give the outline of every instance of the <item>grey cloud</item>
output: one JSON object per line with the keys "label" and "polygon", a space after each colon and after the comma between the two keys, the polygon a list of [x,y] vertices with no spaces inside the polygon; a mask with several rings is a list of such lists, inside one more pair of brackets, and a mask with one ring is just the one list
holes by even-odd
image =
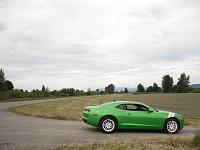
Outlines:
{"label": "grey cloud", "polygon": [[46,85],[53,89],[68,86],[82,89],[103,87],[107,84],[111,82],[119,86],[129,86],[134,87],[140,82],[146,85],[156,82],[160,83],[162,75],[167,74],[172,74],[176,79],[181,72],[191,73],[191,82],[195,83],[199,82],[200,62],[199,39],[200,32],[199,28],[200,22],[200,3],[196,0],[187,1],[171,0],[167,1],[143,0],[129,1],[117,0],[105,1],[107,0],[69,1],[40,0],[32,1],[23,0],[19,2],[9,0],[0,7],[0,16],[4,22],[0,21],[0,64],[6,71],[7,77],[15,83],[15,87],[31,89],[34,88],[40,88],[41,83]]}
{"label": "grey cloud", "polygon": [[4,23],[6,22],[0,21],[0,31],[5,30],[7,29],[7,25]]}

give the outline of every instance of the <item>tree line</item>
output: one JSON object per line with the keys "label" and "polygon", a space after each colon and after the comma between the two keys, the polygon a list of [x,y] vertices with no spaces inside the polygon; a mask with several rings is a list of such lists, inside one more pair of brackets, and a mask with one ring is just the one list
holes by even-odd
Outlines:
{"label": "tree line", "polygon": [[154,83],[153,84],[152,86],[148,86],[146,90],[145,90],[144,86],[140,83],[141,84],[138,84],[137,88],[137,92],[162,92],[167,93],[172,92],[177,93],[181,93],[193,91],[194,90],[190,87],[189,83],[190,84],[190,78],[189,74],[188,76],[184,73],[182,73],[178,79],[178,81],[175,85],[173,79],[170,75],[166,75],[162,77],[162,87],[159,87],[158,84]]}
{"label": "tree line", "polygon": [[93,92],[90,88],[86,91],[81,90],[73,88],[63,88],[59,90],[54,90],[50,91],[49,88],[44,85],[42,85],[41,89],[34,89],[30,91],[21,89],[14,89],[14,86],[12,82],[8,80],[6,80],[5,74],[3,69],[1,67],[0,72],[0,98],[1,102],[3,100],[19,98],[23,99],[24,98],[33,98],[52,97],[58,97],[77,96],[91,95],[108,94],[113,94],[114,92],[114,85],[112,84],[108,85],[106,89],[106,91],[97,89],[94,91]]}
{"label": "tree line", "polygon": [[[5,74],[3,69],[1,67],[0,72],[0,100],[4,100],[16,98],[32,98],[53,97],[59,97],[74,96],[95,95],[104,94],[125,93],[130,93],[127,88],[123,88],[125,89],[121,91],[120,92],[115,90],[115,86],[114,84],[110,84],[103,89],[99,90],[101,89],[91,90],[90,88],[86,91],[81,90],[72,88],[63,88],[59,90],[55,90],[51,91],[44,85],[42,85],[41,89],[34,89],[31,91],[20,89],[14,89],[14,86],[12,82],[6,79]],[[161,92],[165,93],[172,92],[180,92],[178,93],[185,92],[191,92],[195,91],[189,86],[190,81],[189,80],[190,78],[188,74],[188,76],[184,73],[182,73],[178,79],[178,81],[175,85],[173,79],[170,75],[166,75],[162,77],[162,87],[159,87],[157,83],[153,83],[153,85],[149,86],[145,89],[145,88],[140,82],[137,87],[137,93],[142,93]],[[199,92],[199,90],[196,91]]]}
{"label": "tree line", "polygon": [[9,91],[13,90],[14,87],[12,82],[8,80],[6,80],[5,75],[5,74],[2,68],[0,70],[0,91]]}

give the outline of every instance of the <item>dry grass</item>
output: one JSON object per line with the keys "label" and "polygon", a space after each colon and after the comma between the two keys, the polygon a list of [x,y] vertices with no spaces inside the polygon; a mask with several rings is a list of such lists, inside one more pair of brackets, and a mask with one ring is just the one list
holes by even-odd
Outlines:
{"label": "dry grass", "polygon": [[10,111],[18,113],[29,116],[39,117],[56,119],[67,120],[81,120],[81,117],[83,109],[86,106],[97,105],[105,102],[109,100],[123,98],[128,95],[118,94],[114,94],[116,95],[102,95],[94,96],[74,97],[69,97],[64,100],[54,101],[36,104],[24,106],[17,107],[9,109]]}
{"label": "dry grass", "polygon": [[186,118],[185,123],[185,125],[192,125],[192,126],[200,128],[200,119],[198,118],[188,118],[190,117]]}
{"label": "dry grass", "polygon": [[124,94],[102,95],[95,96],[75,97],[69,97],[63,100],[47,102],[43,103],[24,106],[17,107],[15,108],[11,108],[10,111],[29,116],[48,118],[66,120],[81,120],[82,111],[85,106],[96,105],[115,99],[117,100],[121,100],[138,101],[143,102],[151,106],[159,109],[177,112],[184,115],[186,118],[186,123],[187,125],[191,124],[195,126],[200,127],[200,110],[199,112],[200,104],[200,93],[184,93],[182,94],[141,94],[137,95],[129,94]]}
{"label": "dry grass", "polygon": [[152,150],[158,150],[162,149],[167,150],[188,150],[188,149],[192,150],[196,150],[199,148],[192,145],[192,138],[181,138],[169,137],[171,138],[163,139],[157,139],[159,138],[152,139],[146,138],[127,140],[121,140],[109,141],[100,143],[96,143],[77,145],[71,145],[61,146],[55,149],[58,150],[86,150],[84,149],[91,150],[134,150],[147,150],[145,149]]}
{"label": "dry grass", "polygon": [[199,149],[200,150],[200,130],[199,133],[198,131],[192,141],[192,145],[195,147],[198,147]]}

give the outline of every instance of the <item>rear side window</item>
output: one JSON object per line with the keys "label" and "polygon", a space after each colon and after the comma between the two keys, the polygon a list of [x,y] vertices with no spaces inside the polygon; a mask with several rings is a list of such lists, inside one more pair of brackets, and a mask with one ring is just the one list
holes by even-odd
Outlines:
{"label": "rear side window", "polygon": [[139,111],[148,111],[150,109],[146,107],[146,106],[138,104],[137,106]]}
{"label": "rear side window", "polygon": [[124,110],[126,109],[124,104],[122,104],[116,107],[116,108]]}
{"label": "rear side window", "polygon": [[131,104],[127,104],[126,106],[126,110],[137,110],[139,108],[135,105]]}

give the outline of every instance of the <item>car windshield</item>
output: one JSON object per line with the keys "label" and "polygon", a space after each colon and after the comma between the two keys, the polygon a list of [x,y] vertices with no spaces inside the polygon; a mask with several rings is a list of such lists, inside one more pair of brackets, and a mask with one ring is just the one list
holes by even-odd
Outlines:
{"label": "car windshield", "polygon": [[157,113],[158,111],[159,110],[153,107],[150,108],[154,109]]}

